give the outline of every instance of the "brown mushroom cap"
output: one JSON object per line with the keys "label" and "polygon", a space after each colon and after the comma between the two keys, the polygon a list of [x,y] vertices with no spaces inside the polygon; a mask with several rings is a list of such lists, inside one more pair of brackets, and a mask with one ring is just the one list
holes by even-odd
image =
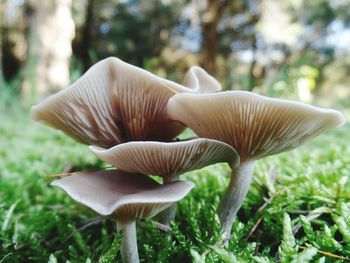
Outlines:
{"label": "brown mushroom cap", "polygon": [[220,162],[226,162],[233,166],[239,165],[239,157],[236,151],[228,144],[215,140],[203,138],[198,138],[190,140],[164,143],[160,142],[131,142],[118,145],[108,149],[92,146],[90,148],[99,158],[113,165],[119,169],[132,173],[141,173],[147,175],[158,175],[164,177],[178,175],[189,171],[198,169]]}
{"label": "brown mushroom cap", "polygon": [[194,183],[187,181],[180,181],[162,185],[147,176],[139,174],[131,174],[116,170],[105,170],[93,172],[82,172],[77,174],[53,181],[51,185],[57,186],[64,190],[70,197],[79,203],[90,208],[100,214],[106,216],[111,215],[121,222],[125,222],[137,219],[151,217],[168,207],[173,203],[185,197],[190,190],[194,187]]}
{"label": "brown mushroom cap", "polygon": [[61,130],[79,142],[106,147],[110,147],[123,142],[137,140],[152,140],[169,141],[178,135],[185,128],[178,123],[169,121],[166,112],[166,104],[169,98],[178,92],[193,92],[192,90],[183,86],[156,76],[144,70],[126,63],[116,58],[107,58],[94,65],[77,81],[69,87],[46,99],[32,108],[32,114],[34,119]]}
{"label": "brown mushroom cap", "polygon": [[183,85],[192,89],[195,91],[202,93],[214,92],[222,90],[221,84],[213,77],[207,73],[204,69],[198,66],[192,66],[187,72],[184,79],[183,84]]}
{"label": "brown mushroom cap", "polygon": [[173,119],[185,124],[201,137],[211,138],[225,142],[235,148],[238,152],[242,162],[261,158],[267,156],[290,150],[297,147],[308,139],[314,137],[324,131],[344,124],[345,120],[344,116],[340,112],[329,109],[323,109],[301,103],[290,101],[270,98],[244,91],[232,91],[212,94],[180,94],[176,95],[169,100],[167,108],[169,116]]}

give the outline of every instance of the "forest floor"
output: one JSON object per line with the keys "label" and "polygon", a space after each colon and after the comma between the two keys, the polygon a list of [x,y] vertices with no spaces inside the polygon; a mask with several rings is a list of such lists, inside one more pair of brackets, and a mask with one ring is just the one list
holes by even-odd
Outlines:
{"label": "forest floor", "polygon": [[[234,222],[232,236],[227,249],[218,244],[222,238],[219,222],[215,210],[228,182],[229,176],[229,167],[223,164],[219,164],[186,174],[183,178],[194,181],[196,186],[186,198],[179,203],[176,220],[172,225],[172,235],[166,235],[149,220],[145,221],[138,225],[138,243],[141,262],[327,262],[344,262],[350,260],[350,126],[348,125],[318,137],[296,150],[257,161],[254,180],[247,197]],[[11,113],[6,115],[0,113],[0,263],[12,262],[120,262],[120,255],[117,250],[120,243],[120,237],[115,234],[115,226],[113,222],[102,218],[75,203],[60,189],[49,186],[50,182],[55,179],[54,175],[71,169],[80,170],[107,166],[93,155],[85,145],[78,144],[60,132],[33,122],[26,114]]]}

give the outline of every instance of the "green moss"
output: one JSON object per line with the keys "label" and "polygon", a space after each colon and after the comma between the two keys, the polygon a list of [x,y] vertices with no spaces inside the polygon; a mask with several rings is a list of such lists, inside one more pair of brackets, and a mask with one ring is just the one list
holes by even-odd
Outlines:
{"label": "green moss", "polygon": [[[262,160],[257,162],[254,182],[233,226],[232,238],[227,249],[214,245],[222,238],[218,219],[215,210],[228,182],[230,172],[227,165],[219,164],[185,175],[185,178],[196,182],[196,187],[184,200],[179,203],[176,221],[173,225],[172,237],[164,235],[149,222],[138,226],[138,240],[140,257],[143,262],[272,262],[278,260],[285,262],[341,262],[345,260],[337,257],[350,258],[350,146],[350,127],[346,126],[323,135],[296,150]],[[36,123],[30,122],[29,117],[18,114],[0,116],[0,262],[98,262],[112,262],[120,260],[119,252],[114,258],[114,253],[118,250],[120,237],[115,235],[115,226],[113,222],[96,219],[97,215],[81,207],[58,189],[50,187],[49,183],[55,178],[49,175],[61,173],[68,167],[78,170],[105,166],[88,150],[87,146],[79,144],[61,133]],[[262,211],[258,209],[270,200]]]}

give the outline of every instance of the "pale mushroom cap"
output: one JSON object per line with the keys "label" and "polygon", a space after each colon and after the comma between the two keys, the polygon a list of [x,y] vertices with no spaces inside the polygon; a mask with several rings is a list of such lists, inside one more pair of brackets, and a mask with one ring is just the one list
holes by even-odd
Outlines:
{"label": "pale mushroom cap", "polygon": [[170,206],[171,204],[180,200],[194,187],[194,183],[187,181],[180,181],[162,185],[147,176],[139,174],[131,174],[116,170],[104,170],[93,172],[83,172],[53,181],[51,185],[59,187],[67,193],[72,199],[104,216],[113,215],[119,221],[125,222],[137,219],[151,217]]}
{"label": "pale mushroom cap", "polygon": [[201,137],[211,138],[225,142],[235,148],[239,154],[242,162],[253,159],[257,159],[267,156],[272,155],[295,148],[307,140],[329,129],[343,125],[345,122],[345,118],[340,112],[329,109],[323,109],[305,104],[291,101],[270,98],[248,92],[240,91],[225,92],[212,94],[178,94],[171,98],[168,103],[168,115],[172,118],[186,125],[192,129]]}
{"label": "pale mushroom cap", "polygon": [[34,119],[61,130],[79,142],[96,145],[103,147],[110,147],[123,142],[137,140],[153,140],[168,141],[174,138],[183,130],[183,126],[169,120],[166,114],[166,105],[169,98],[178,92],[192,92],[190,89],[175,83],[156,76],[142,69],[126,63],[116,58],[108,58],[99,62],[92,67],[77,81],[69,87],[46,99],[32,108],[32,115]]}
{"label": "pale mushroom cap", "polygon": [[147,175],[157,175],[167,177],[178,175],[193,170],[199,169],[209,165],[221,162],[226,162],[233,166],[238,165],[239,161],[238,153],[228,144],[215,140],[203,138],[198,138],[190,140],[164,143],[160,142],[131,142],[118,145],[108,149],[92,146],[90,148],[99,158],[116,167],[124,171],[132,173],[141,173]]}
{"label": "pale mushroom cap", "polygon": [[187,72],[184,79],[183,84],[183,85],[192,89],[198,92],[204,93],[220,91],[222,90],[221,84],[213,77],[207,73],[204,69],[198,66],[192,66]]}

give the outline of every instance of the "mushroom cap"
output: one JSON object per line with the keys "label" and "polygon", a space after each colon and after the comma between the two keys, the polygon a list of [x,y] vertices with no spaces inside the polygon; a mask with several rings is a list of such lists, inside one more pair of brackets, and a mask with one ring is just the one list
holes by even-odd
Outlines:
{"label": "mushroom cap", "polygon": [[103,147],[110,147],[127,141],[142,140],[152,140],[169,141],[178,135],[185,128],[178,123],[169,121],[166,112],[166,105],[169,98],[178,92],[193,92],[191,89],[159,77],[149,72],[126,63],[116,58],[111,57],[103,60],[94,65],[78,80],[69,87],[51,96],[32,108],[32,118],[62,131],[79,142],[96,145]]}
{"label": "mushroom cap", "polygon": [[344,124],[345,120],[344,116],[340,112],[330,109],[324,109],[297,102],[270,98],[249,92],[241,91],[231,91],[222,93],[208,94],[180,94],[176,95],[170,99],[167,106],[168,114],[171,118],[185,124],[201,137],[211,138],[225,142],[235,148],[240,155],[241,163],[245,161],[258,159],[267,156],[290,150],[295,148],[309,139],[327,130]]}
{"label": "mushroom cap", "polygon": [[135,173],[141,173],[147,175],[158,175],[163,177],[167,177],[181,174],[189,171],[198,169],[220,162],[226,162],[233,166],[238,165],[239,161],[238,153],[229,145],[225,143],[216,140],[203,138],[197,138],[184,141],[172,142],[131,142],[118,145],[108,149],[92,146],[90,148],[99,158],[126,172]]}
{"label": "mushroom cap", "polygon": [[183,84],[183,85],[192,89],[197,92],[206,93],[220,91],[222,90],[221,84],[213,77],[207,73],[204,69],[198,66],[192,66],[187,72],[184,79]]}
{"label": "mushroom cap", "polygon": [[82,172],[53,181],[50,185],[57,186],[66,192],[72,199],[104,216],[112,215],[116,219],[121,222],[126,222],[143,218],[151,217],[170,206],[173,203],[178,201],[187,195],[187,194],[194,186],[193,182],[185,181],[177,181],[163,186],[147,176],[139,174],[132,174],[116,170],[103,170],[94,172]]}

